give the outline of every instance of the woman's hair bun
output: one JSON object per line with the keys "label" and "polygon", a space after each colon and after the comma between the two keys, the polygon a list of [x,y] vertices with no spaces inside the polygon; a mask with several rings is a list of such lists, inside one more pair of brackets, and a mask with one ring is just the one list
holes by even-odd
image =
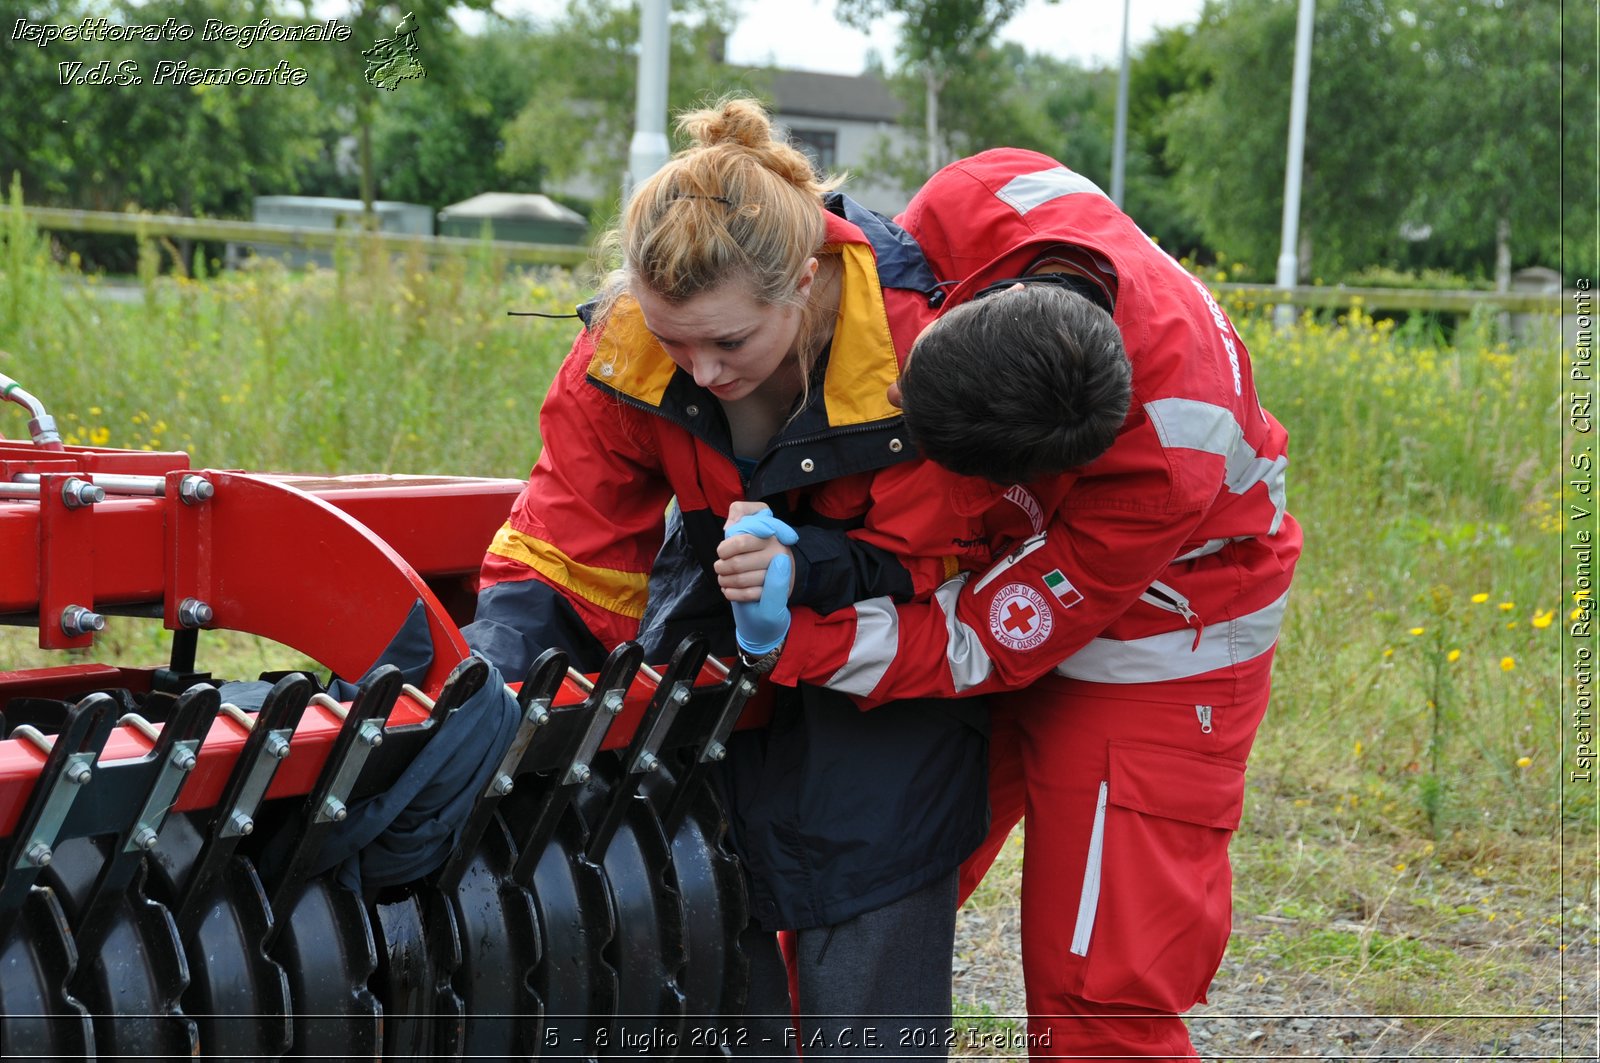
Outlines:
{"label": "woman's hair bun", "polygon": [[762,166],[795,185],[808,190],[821,187],[808,157],[783,139],[775,137],[771,119],[758,101],[745,97],[732,97],[720,101],[706,108],[684,113],[678,120],[679,132],[692,141],[693,147],[703,149],[745,150],[755,155]]}

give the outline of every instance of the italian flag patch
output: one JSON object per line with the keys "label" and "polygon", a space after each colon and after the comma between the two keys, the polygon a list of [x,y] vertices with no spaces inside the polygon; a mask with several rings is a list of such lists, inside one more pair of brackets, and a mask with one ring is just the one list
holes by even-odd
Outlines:
{"label": "italian flag patch", "polygon": [[1076,589],[1059,569],[1054,569],[1043,576],[1043,581],[1047,588],[1062,602],[1064,607],[1070,608],[1083,600],[1083,595]]}

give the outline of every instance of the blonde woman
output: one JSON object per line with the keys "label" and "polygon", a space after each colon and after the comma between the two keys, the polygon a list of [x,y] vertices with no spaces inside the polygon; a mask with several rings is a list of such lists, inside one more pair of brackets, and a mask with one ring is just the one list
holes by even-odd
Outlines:
{"label": "blonde woman", "polygon": [[[928,495],[897,409],[885,399],[905,352],[938,305],[938,289],[914,241],[817,179],[807,158],[777,136],[757,103],[734,99],[679,120],[692,144],[635,191],[618,232],[624,264],[595,303],[541,410],[542,455],[484,562],[478,616],[468,640],[513,676],[547,647],[561,647],[592,669],[613,644],[636,637],[659,659],[690,631],[711,636],[715,654],[736,653],[733,618],[712,571],[731,509],[756,501],[799,530],[781,544],[792,561],[789,602],[827,612],[868,597],[924,597],[956,570],[983,563],[981,528]],[[764,1056],[793,1050],[788,991],[773,932],[796,931],[801,1041],[807,1055],[943,1057],[949,1026],[957,868],[985,834],[986,721],[982,704],[928,699],[861,711],[847,698],[811,685],[782,690],[769,728],[736,735],[718,781],[731,813],[730,837],[748,872],[753,925],[745,940],[753,964],[749,1018],[730,1035],[736,1049]]]}

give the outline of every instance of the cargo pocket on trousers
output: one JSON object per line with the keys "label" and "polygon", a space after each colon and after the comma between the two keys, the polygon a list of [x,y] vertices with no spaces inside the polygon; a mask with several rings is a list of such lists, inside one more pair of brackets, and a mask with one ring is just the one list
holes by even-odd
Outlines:
{"label": "cargo pocket on trousers", "polygon": [[1243,799],[1245,763],[1162,746],[1111,742],[1107,779],[1102,782],[1071,951],[1085,957],[1083,998],[1181,1013],[1200,1000],[1219,966],[1231,929],[1231,876],[1227,860],[1227,844],[1239,822]]}

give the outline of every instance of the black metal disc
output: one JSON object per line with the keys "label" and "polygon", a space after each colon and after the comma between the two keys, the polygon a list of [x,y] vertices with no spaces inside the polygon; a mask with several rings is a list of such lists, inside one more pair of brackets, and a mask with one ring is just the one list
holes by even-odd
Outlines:
{"label": "black metal disc", "polygon": [[289,913],[273,913],[276,920],[286,920],[271,953],[289,977],[294,1033],[290,1056],[333,1060],[376,1059],[381,1051],[383,1019],[382,1008],[366,984],[378,965],[374,936],[361,898],[321,877],[309,880]]}
{"label": "black metal disc", "polygon": [[544,1004],[528,983],[527,976],[539,962],[542,950],[534,898],[509,877],[514,859],[511,841],[503,824],[497,818],[490,821],[451,898],[463,954],[453,982],[466,1010],[465,1057],[479,1059],[526,1059],[538,1055]]}
{"label": "black metal disc", "polygon": [[52,890],[36,887],[26,896],[18,919],[7,939],[0,945],[0,1058],[22,1060],[89,1059],[94,1055],[93,1027],[88,1012],[65,988],[75,969],[78,959],[64,914]]}
{"label": "black metal disc", "polygon": [[[94,949],[83,950],[69,988],[93,1016],[97,1059],[131,1058],[158,1059],[192,1058],[198,1048],[198,1031],[194,1022],[182,1012],[180,1001],[189,981],[187,960],[169,910],[144,896],[142,871],[122,895],[104,900],[107,909],[96,914],[101,928]],[[40,880],[55,890],[74,932],[86,914],[81,908],[103,865],[103,848],[92,839],[79,837],[60,841]]]}

